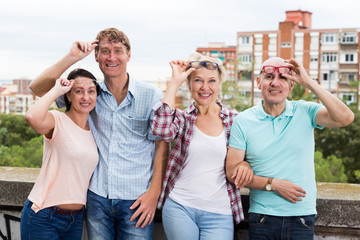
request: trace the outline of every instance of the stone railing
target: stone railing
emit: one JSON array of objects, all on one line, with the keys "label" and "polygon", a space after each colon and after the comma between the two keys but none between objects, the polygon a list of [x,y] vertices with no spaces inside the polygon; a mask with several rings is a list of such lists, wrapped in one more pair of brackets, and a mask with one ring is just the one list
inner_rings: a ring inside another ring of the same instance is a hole
[{"label": "stone railing", "polygon": [[[322,239],[330,240],[340,239],[351,240],[360,239],[360,184],[318,183],[317,204],[318,215],[316,221],[316,225],[315,229],[316,235],[315,239]],[[6,167],[0,167],[0,240],[15,240],[20,239],[20,230],[19,223],[22,207],[39,173],[39,169]],[[153,240],[159,240],[166,239],[161,224],[161,212],[157,210],[157,214],[155,218],[154,233]],[[247,221],[244,221],[235,227],[235,239],[239,239],[243,240],[247,239],[248,227]],[[245,211],[245,216],[247,219],[247,212],[249,204],[248,197],[248,192],[245,188],[243,192],[243,204]],[[85,231],[82,239],[87,239]]]}]

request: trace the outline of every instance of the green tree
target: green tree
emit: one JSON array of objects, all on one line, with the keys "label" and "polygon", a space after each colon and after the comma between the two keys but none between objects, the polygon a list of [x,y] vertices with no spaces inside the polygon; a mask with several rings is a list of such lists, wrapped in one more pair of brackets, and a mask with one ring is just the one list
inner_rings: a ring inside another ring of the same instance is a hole
[{"label": "green tree", "polygon": [[0,166],[28,167],[34,168],[35,167],[41,167],[43,150],[43,136],[42,135],[33,138],[22,146],[18,145],[13,145],[9,147],[5,146],[0,146]]},{"label": "green tree", "polygon": [[339,128],[325,128],[321,130],[317,129],[315,131],[315,140],[316,144],[315,146],[316,150],[322,152],[325,159],[326,157],[333,155],[342,159],[345,167],[345,171],[348,177],[348,181],[351,183],[360,183],[360,177],[358,173],[360,172],[360,110],[352,109],[355,114],[354,122],[349,125],[345,127]]},{"label": "green tree", "polygon": [[20,115],[8,114],[0,114],[0,136],[1,144],[9,147],[13,145],[17,145],[21,146],[32,138],[38,136],[39,136],[26,122],[24,119],[24,116]]},{"label": "green tree", "polygon": [[293,100],[298,100],[313,101],[317,98],[316,97],[313,93],[306,93],[306,89],[302,86],[296,83],[295,82],[294,87],[288,99]]},{"label": "green tree", "polygon": [[33,138],[22,146],[14,145],[11,149],[11,153],[13,154],[14,158],[13,162],[13,166],[20,167],[32,167],[30,168],[38,167],[36,168],[41,167],[43,150],[43,135]]},{"label": "green tree", "polygon": [[239,85],[238,81],[232,81],[228,80],[222,83],[222,89],[220,97],[223,104],[232,109],[236,109],[238,111],[242,111],[250,107],[246,96],[243,96],[239,93],[241,93],[241,88]]},{"label": "green tree", "polygon": [[346,183],[347,181],[347,176],[345,173],[345,167],[344,167],[342,159],[335,157],[337,156],[331,155],[326,158],[323,158],[323,154],[321,152],[317,151],[315,153],[315,158],[314,156],[315,163],[316,181],[319,182],[329,182]]},{"label": "green tree", "polygon": [[0,166],[12,166],[12,159],[10,154],[9,153],[9,147],[2,145],[0,145]]},{"label": "green tree", "polygon": [[42,141],[43,137],[35,132],[25,121],[24,116],[20,115],[6,114],[0,114],[0,166],[34,167],[40,167],[42,159]]}]

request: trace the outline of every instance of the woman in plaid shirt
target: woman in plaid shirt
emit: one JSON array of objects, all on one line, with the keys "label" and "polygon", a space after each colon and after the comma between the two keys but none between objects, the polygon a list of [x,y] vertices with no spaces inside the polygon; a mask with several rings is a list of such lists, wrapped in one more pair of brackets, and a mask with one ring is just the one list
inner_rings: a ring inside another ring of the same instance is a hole
[{"label": "woman in plaid shirt", "polygon": [[[198,53],[193,53],[188,61],[177,60],[170,62],[172,69],[172,77],[169,83],[163,100],[154,106],[154,119],[152,129],[153,134],[159,136],[164,140],[168,142],[175,140],[175,145],[172,151],[165,176],[159,201],[158,208],[163,208],[162,215],[163,224],[166,235],[169,240],[190,239],[233,239],[233,216],[237,224],[243,219],[243,213],[239,188],[244,186],[250,182],[253,176],[252,170],[246,162],[241,170],[243,176],[238,187],[227,181],[224,168],[228,139],[232,122],[237,113],[223,106],[218,100],[218,96],[222,81],[225,77],[225,69],[221,60],[205,56]],[[175,109],[175,102],[176,90],[186,81],[194,102],[185,110]]]}]

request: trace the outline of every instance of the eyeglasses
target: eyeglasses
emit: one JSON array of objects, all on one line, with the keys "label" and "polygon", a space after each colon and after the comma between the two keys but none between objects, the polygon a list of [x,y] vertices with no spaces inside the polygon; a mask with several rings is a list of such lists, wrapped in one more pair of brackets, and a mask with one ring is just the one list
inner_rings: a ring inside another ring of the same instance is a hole
[{"label": "eyeglasses", "polygon": [[211,70],[216,70],[218,68],[218,64],[214,62],[204,61],[194,61],[190,62],[190,67],[197,69],[203,68],[201,67],[203,66],[208,69]]},{"label": "eyeglasses", "polygon": [[286,66],[282,66],[278,67],[267,65],[268,66],[263,66],[262,70],[260,71],[263,72],[271,74],[275,72],[276,71],[280,74],[290,74],[291,72],[291,68]]}]

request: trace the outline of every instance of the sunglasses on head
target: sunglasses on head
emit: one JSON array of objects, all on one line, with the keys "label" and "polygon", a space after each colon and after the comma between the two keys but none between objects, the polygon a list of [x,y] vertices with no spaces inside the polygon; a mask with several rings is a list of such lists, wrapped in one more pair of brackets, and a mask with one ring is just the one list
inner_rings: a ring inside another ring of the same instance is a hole
[{"label": "sunglasses on head", "polygon": [[204,61],[194,61],[190,62],[190,67],[197,69],[199,69],[203,67],[203,66],[208,69],[211,70],[216,70],[218,68],[218,64],[214,62]]},{"label": "sunglasses on head", "polygon": [[291,68],[286,66],[282,66],[278,67],[267,65],[268,66],[263,66],[262,70],[260,71],[263,72],[270,74],[275,73],[276,70],[279,74],[291,74]]}]

